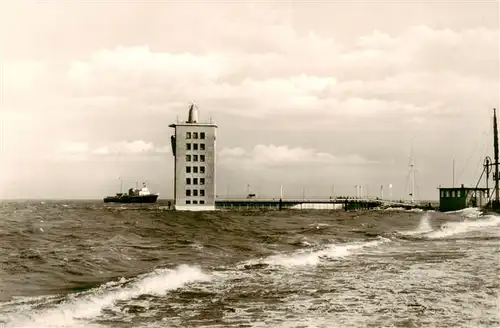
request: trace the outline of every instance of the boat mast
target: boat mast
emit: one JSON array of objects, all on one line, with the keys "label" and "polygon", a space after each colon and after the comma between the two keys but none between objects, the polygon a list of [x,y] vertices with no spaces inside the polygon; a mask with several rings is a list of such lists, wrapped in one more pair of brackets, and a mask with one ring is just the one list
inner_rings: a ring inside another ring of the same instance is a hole
[{"label": "boat mast", "polygon": [[494,175],[495,185],[495,205],[498,206],[499,202],[499,196],[500,198],[499,191],[499,158],[498,137],[498,130],[497,123],[496,110],[494,107],[494,120],[493,124],[494,128],[494,157],[495,171]]}]

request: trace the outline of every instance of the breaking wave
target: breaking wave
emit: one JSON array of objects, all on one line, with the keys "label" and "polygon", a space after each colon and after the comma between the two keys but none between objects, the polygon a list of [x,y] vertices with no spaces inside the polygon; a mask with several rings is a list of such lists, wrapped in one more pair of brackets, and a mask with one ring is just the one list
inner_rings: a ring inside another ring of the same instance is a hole
[{"label": "breaking wave", "polygon": [[500,226],[500,216],[494,215],[489,215],[483,216],[481,212],[475,208],[451,212],[446,213],[448,214],[457,214],[464,218],[462,221],[448,221],[435,228],[432,227],[430,213],[424,213],[421,218],[419,225],[416,229],[407,231],[397,231],[396,236],[403,239],[440,239],[471,232],[480,231],[489,228]]},{"label": "breaking wave", "polygon": [[[199,268],[186,265],[181,265],[174,269],[159,269],[135,279],[127,280],[123,278],[119,281],[107,283],[83,293],[69,295],[60,303],[51,308],[40,311],[33,310],[30,314],[18,317],[13,315],[5,327],[31,327],[35,328],[42,327],[46,328],[53,327],[87,327],[91,326],[87,320],[97,318],[103,309],[113,306],[115,302],[133,299],[142,295],[163,295],[173,290],[195,281],[206,281],[211,278]],[[31,308],[35,308],[50,299],[45,297],[32,300]],[[100,325],[92,325],[98,327]]]},{"label": "breaking wave", "polygon": [[487,216],[483,219],[471,220],[466,220],[459,222],[448,222],[441,226],[440,229],[430,232],[425,235],[428,239],[433,239],[444,238],[449,237],[454,235],[467,233],[493,227],[500,225],[500,216]]},{"label": "breaking wave", "polygon": [[420,221],[419,225],[416,230],[404,231],[400,231],[397,233],[404,235],[411,236],[415,235],[419,235],[433,231],[432,224],[431,226],[430,219],[430,214],[428,213],[424,213],[421,218]]},{"label": "breaking wave", "polygon": [[292,254],[278,254],[269,256],[265,258],[247,261],[244,265],[247,268],[251,267],[268,266],[268,265],[275,266],[291,267],[302,266],[314,266],[320,264],[321,261],[331,259],[349,256],[364,248],[375,247],[391,241],[389,238],[379,237],[375,240],[364,242],[359,242],[347,244],[330,244],[318,250],[301,250]]}]

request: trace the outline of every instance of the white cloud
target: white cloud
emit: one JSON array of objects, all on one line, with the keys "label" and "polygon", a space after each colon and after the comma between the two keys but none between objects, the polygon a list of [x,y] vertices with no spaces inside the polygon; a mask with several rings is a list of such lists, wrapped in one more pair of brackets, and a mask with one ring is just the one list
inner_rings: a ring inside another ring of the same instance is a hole
[{"label": "white cloud", "polygon": [[[494,45],[498,43],[498,31],[483,29],[457,31],[432,29],[424,26],[416,26],[394,37],[376,30],[372,34],[360,37],[355,48],[342,47],[331,40],[313,34],[299,37],[291,27],[273,26],[269,33],[260,36],[274,40],[279,35],[283,37],[273,51],[251,54],[224,52],[198,54],[153,52],[149,46],[125,47],[98,51],[88,59],[72,63],[68,75],[76,94],[92,99],[120,97],[120,107],[133,106],[138,110],[157,108],[159,112],[174,114],[172,104],[179,104],[195,98],[202,108],[212,108],[219,115],[227,114],[264,119],[273,119],[285,114],[288,121],[314,115],[312,119],[320,120],[344,117],[396,112],[414,115],[414,111],[432,113],[448,109],[465,99],[467,103],[480,101],[487,105],[497,100],[498,74],[493,68],[498,61]],[[104,107],[111,109],[117,107],[108,102]],[[481,56],[476,49],[483,51]]]},{"label": "white cloud", "polygon": [[224,148],[219,152],[219,156],[224,157],[238,157],[243,156],[247,153],[246,152],[243,148],[239,147],[234,147],[236,148]]},{"label": "white cloud", "polygon": [[82,142],[70,142],[62,143],[58,148],[57,154],[69,156],[74,155],[80,155],[79,159],[83,155],[126,155],[143,154],[166,153],[170,151],[170,146],[164,146],[156,147],[153,143],[140,140],[133,141],[124,141],[112,143],[91,148],[88,143]]},{"label": "white cloud", "polygon": [[152,52],[147,44],[143,46],[121,47],[111,50],[102,50],[95,53],[86,61],[78,61],[72,62],[68,72],[69,81],[75,86],[75,93],[90,96],[102,95],[107,97],[112,90],[114,95],[118,92],[132,92],[136,95],[144,90],[156,89],[160,92],[172,93],[181,88],[187,88],[191,85],[197,85],[216,79],[229,70],[229,62],[224,54],[211,54],[200,56],[189,53],[176,54]]},{"label": "white cloud", "polygon": [[88,154],[90,151],[90,147],[88,143],[84,142],[76,141],[71,142],[59,142],[55,152],[45,154],[39,158],[41,159],[45,159],[59,161],[84,161],[88,159]]},{"label": "white cloud", "polygon": [[280,166],[285,167],[299,165],[310,165],[314,164],[323,165],[343,165],[372,164],[377,163],[374,161],[370,161],[357,154],[353,154],[337,156],[325,152],[321,152],[311,148],[291,147],[285,145],[277,146],[272,144],[268,145],[259,144],[254,146],[251,151],[247,151],[240,147],[232,148],[225,148],[221,150],[219,155],[221,159],[222,164],[233,164],[236,162],[246,165],[252,166],[257,165],[261,167],[264,166],[273,167]]},{"label": "white cloud", "polygon": [[93,152],[96,154],[104,155],[113,154],[129,154],[148,153],[156,151],[155,146],[150,142],[145,142],[142,140],[138,140],[130,142],[124,141],[96,148]]},{"label": "white cloud", "polygon": [[[396,70],[404,70],[408,72],[430,72],[434,73],[449,72],[460,74],[478,74],[491,77],[498,77],[498,72],[491,68],[498,66],[499,29],[476,28],[457,31],[446,29],[433,29],[427,26],[420,25],[409,29],[394,37],[376,30],[371,35],[363,36],[358,39],[359,50],[351,53],[352,55],[374,51],[381,56],[373,56],[372,59],[383,60],[385,65],[392,63],[392,68]],[[377,63],[369,60],[367,64]]]}]

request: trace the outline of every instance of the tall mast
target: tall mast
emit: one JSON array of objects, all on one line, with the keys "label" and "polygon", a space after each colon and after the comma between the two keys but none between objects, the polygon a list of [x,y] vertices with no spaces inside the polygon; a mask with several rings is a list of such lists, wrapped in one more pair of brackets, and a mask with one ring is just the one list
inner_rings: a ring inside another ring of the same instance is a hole
[{"label": "tall mast", "polygon": [[415,191],[415,174],[414,165],[415,167],[414,160],[414,149],[413,142],[412,140],[410,159],[409,164],[410,184],[410,189],[411,203],[414,203]]},{"label": "tall mast", "polygon": [[455,187],[455,159],[453,159],[453,171],[452,169],[453,173],[452,186],[454,189]]},{"label": "tall mast", "polygon": [[497,123],[496,110],[494,107],[494,150],[495,172],[494,176],[495,184],[495,201],[497,206],[498,206],[500,194],[499,196],[499,159],[498,138],[498,132]]}]

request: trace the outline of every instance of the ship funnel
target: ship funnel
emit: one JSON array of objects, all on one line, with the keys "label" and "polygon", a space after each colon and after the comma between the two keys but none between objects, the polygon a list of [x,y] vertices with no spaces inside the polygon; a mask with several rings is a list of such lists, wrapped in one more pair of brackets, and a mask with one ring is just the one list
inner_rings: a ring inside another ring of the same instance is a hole
[{"label": "ship funnel", "polygon": [[193,101],[192,103],[189,110],[188,119],[187,123],[198,123],[198,109],[195,103]]}]

